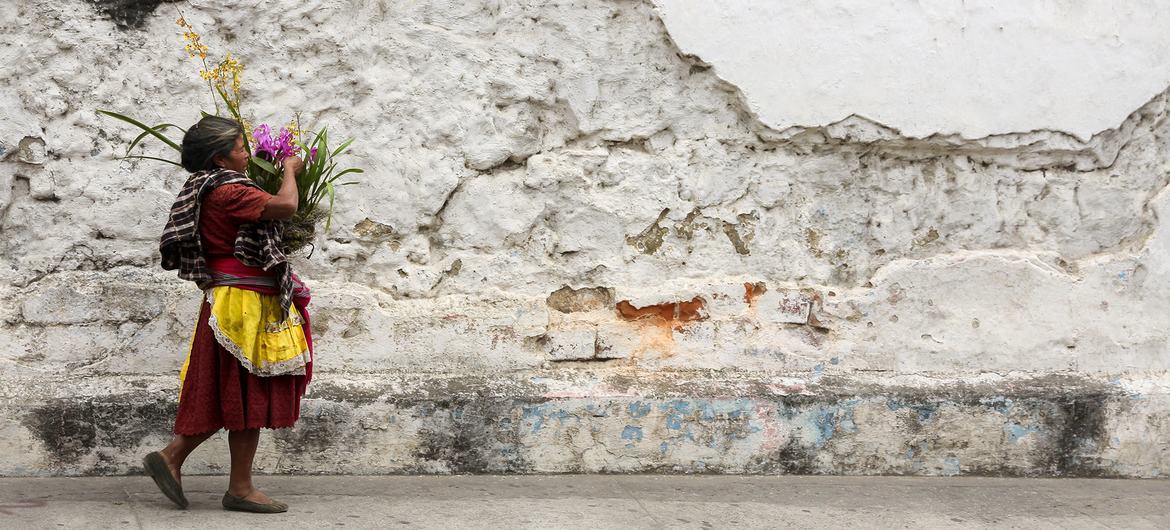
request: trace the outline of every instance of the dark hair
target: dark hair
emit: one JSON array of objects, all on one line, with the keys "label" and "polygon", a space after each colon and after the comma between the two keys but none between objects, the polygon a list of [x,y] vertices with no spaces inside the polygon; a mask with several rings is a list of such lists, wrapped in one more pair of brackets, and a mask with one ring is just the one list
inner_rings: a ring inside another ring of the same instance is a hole
[{"label": "dark hair", "polygon": [[214,169],[215,163],[213,159],[217,156],[227,156],[235,146],[236,139],[244,133],[243,127],[236,120],[215,116],[206,116],[188,129],[183,138],[181,148],[181,163],[184,168],[192,173],[203,170]]}]

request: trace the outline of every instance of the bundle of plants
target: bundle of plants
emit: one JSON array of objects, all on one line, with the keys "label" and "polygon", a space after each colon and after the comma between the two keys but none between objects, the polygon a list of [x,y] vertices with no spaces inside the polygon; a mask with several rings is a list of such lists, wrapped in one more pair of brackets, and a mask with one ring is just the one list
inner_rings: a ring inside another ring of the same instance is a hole
[{"label": "bundle of plants", "polygon": [[[236,120],[248,133],[244,134],[245,147],[251,155],[246,172],[248,177],[269,193],[276,194],[282,184],[284,160],[299,155],[304,161],[304,169],[297,175],[298,209],[294,217],[282,221],[282,246],[287,255],[312,246],[318,225],[324,222],[324,230],[328,232],[335,206],[336,188],[357,182],[338,182],[343,175],[362,173],[360,168],[339,168],[337,160],[350,146],[352,138],[331,149],[326,128],[303,135],[298,114],[288,124],[273,135],[272,127],[265,123],[253,128],[242,110],[241,88],[244,65],[229,53],[212,69],[209,65],[207,57],[208,48],[182,15],[176,22],[183,30],[183,38],[188,56],[202,62],[201,77],[208,85],[215,108],[214,114],[204,111],[199,114],[223,116]],[[163,157],[132,153],[147,138],[157,139],[180,155],[182,147],[165,133],[173,129],[185,134],[186,130],[170,122],[151,126],[123,113],[101,109],[97,111],[140,128],[141,132],[129,145],[124,159],[143,159],[167,163],[182,167],[180,162]]]}]

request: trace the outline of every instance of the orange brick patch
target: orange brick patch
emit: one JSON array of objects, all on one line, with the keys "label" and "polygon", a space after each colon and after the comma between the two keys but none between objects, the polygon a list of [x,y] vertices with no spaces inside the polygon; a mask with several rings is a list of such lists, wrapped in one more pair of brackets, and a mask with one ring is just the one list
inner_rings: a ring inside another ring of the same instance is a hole
[{"label": "orange brick patch", "polygon": [[706,302],[702,297],[697,296],[688,301],[671,302],[647,306],[640,308],[634,306],[626,300],[621,301],[616,304],[616,308],[620,316],[627,321],[634,321],[649,318],[657,318],[666,323],[685,322],[706,319],[702,312]]}]

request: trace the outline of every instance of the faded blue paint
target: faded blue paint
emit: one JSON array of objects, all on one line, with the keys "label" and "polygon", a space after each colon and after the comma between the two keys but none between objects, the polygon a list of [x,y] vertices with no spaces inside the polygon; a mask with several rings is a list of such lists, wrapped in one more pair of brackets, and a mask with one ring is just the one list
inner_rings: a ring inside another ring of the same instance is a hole
[{"label": "faded blue paint", "polygon": [[547,404],[541,404],[539,405],[532,405],[524,406],[522,410],[522,420],[533,420],[531,433],[539,433],[543,426],[545,419],[551,406]]},{"label": "faded blue paint", "polygon": [[951,456],[944,459],[942,471],[942,475],[947,476],[955,476],[961,473],[960,458]]},{"label": "faded blue paint", "polygon": [[591,403],[586,405],[585,409],[591,416],[596,417],[609,417],[609,412],[605,409],[607,408],[594,403]]},{"label": "faded blue paint", "polygon": [[1011,443],[1019,443],[1020,440],[1029,434],[1039,432],[1040,428],[1037,426],[1031,425],[1025,426],[1012,422],[1010,422],[1004,425],[1004,431],[1007,436],[1007,440]]},{"label": "faded blue paint", "polygon": [[679,399],[675,399],[670,401],[664,402],[659,404],[659,410],[663,412],[672,411],[683,414],[690,412],[691,404],[689,401]]},{"label": "faded blue paint", "polygon": [[856,407],[860,402],[857,398],[843,402],[841,408],[841,416],[838,422],[838,428],[844,432],[853,433],[857,432],[859,430],[854,420],[854,411]]},{"label": "faded blue paint", "polygon": [[629,415],[634,419],[645,417],[652,409],[652,404],[639,401],[634,401],[629,404]]},{"label": "faded blue paint", "polygon": [[814,414],[811,423],[815,430],[816,436],[813,442],[816,447],[820,448],[832,438],[836,425],[836,414],[837,410],[834,408],[819,408]]},{"label": "faded blue paint", "polygon": [[668,429],[677,430],[682,429],[682,417],[677,414],[671,414],[667,416],[665,422]]},{"label": "faded blue paint", "polygon": [[821,448],[838,433],[850,433],[857,432],[858,428],[853,418],[854,410],[861,400],[857,399],[840,401],[838,405],[820,406],[808,411],[809,416],[804,420],[806,429],[810,430],[813,434],[811,442],[815,447]]},{"label": "faded blue paint", "polygon": [[575,418],[574,415],[562,409],[558,409],[553,412],[550,404],[540,404],[542,405],[524,406],[522,413],[522,420],[532,420],[532,433],[540,433],[547,419],[556,419],[559,424],[563,424],[564,420],[570,418]]},{"label": "faded blue paint", "polygon": [[820,380],[823,376],[824,372],[824,367],[823,363],[819,363],[814,366],[811,381],[815,383]]},{"label": "faded blue paint", "polygon": [[830,359],[830,363],[833,365],[837,365],[841,362],[840,361],[839,357],[833,357]]},{"label": "faded blue paint", "polygon": [[665,454],[667,453],[669,446],[670,445],[666,442],[664,441],[660,443],[659,448],[660,453]]},{"label": "faded blue paint", "polygon": [[632,448],[636,442],[640,442],[643,438],[643,432],[641,427],[632,425],[626,425],[621,434],[621,438],[628,441],[626,445],[627,448]]}]

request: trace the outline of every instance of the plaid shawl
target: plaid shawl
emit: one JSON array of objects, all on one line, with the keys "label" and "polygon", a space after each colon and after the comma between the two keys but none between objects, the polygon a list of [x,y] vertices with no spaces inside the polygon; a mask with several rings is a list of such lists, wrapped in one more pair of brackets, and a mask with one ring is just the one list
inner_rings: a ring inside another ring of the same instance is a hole
[{"label": "plaid shawl", "polygon": [[[223,169],[194,172],[184,184],[173,205],[160,242],[161,263],[164,270],[177,270],[180,278],[195,282],[200,289],[206,289],[214,283],[203,252],[198,230],[200,209],[203,199],[216,187],[227,184],[242,184],[258,188],[257,184],[239,172]],[[280,245],[282,231],[278,222],[262,220],[255,223],[247,223],[240,226],[234,245],[233,255],[245,265],[270,270],[275,268],[279,279],[280,300],[282,311],[282,321],[287,318],[292,301],[294,289],[293,274]]]}]

